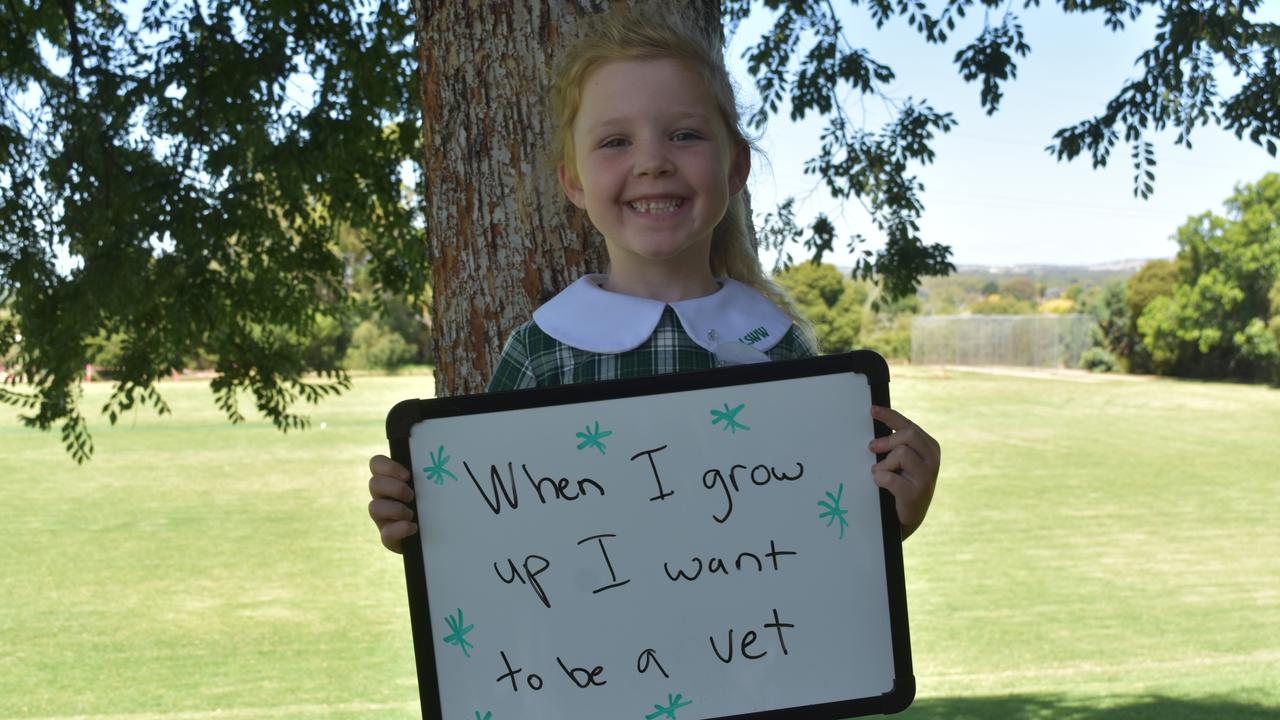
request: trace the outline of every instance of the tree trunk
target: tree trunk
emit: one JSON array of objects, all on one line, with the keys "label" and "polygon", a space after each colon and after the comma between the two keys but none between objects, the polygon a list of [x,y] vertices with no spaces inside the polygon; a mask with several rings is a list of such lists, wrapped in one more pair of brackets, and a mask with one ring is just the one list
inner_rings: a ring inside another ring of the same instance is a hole
[{"label": "tree trunk", "polygon": [[[414,0],[424,131],[424,172],[427,232],[432,268],[432,332],[436,362],[436,392],[441,396],[482,392],[498,359],[507,332],[530,318],[534,309],[584,273],[602,271],[607,261],[602,243],[583,215],[566,200],[556,180],[554,162],[547,157],[554,128],[547,107],[554,58],[578,35],[573,31],[578,20],[605,9],[606,3],[583,0],[506,0],[499,2],[447,0]],[[686,3],[717,35],[721,31],[718,0],[659,0],[661,8]]]}]

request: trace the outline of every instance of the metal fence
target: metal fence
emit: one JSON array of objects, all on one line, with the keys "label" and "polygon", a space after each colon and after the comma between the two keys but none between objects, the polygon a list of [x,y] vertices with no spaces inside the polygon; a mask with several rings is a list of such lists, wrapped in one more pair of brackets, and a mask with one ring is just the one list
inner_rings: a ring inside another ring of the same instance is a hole
[{"label": "metal fence", "polygon": [[1092,316],[1082,314],[1046,315],[986,315],[922,316],[914,318],[911,335],[911,359],[913,364],[995,365],[1074,368],[1079,366],[1081,354],[1090,346],[1091,327],[1097,322]]}]

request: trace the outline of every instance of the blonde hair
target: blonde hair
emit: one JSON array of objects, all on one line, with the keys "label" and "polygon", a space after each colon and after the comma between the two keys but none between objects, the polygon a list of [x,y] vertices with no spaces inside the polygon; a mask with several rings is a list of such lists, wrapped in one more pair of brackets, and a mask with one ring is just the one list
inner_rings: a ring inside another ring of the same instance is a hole
[{"label": "blonde hair", "polygon": [[[559,60],[552,89],[551,108],[555,124],[552,164],[563,163],[566,171],[576,178],[576,161],[573,143],[573,128],[581,103],[582,90],[588,76],[602,65],[619,60],[670,59],[682,61],[701,77],[715,102],[732,147],[740,152],[761,151],[743,131],[733,85],[724,63],[720,41],[694,29],[699,25],[692,17],[669,13],[663,15],[637,8],[608,11],[584,21],[585,33]],[[817,346],[812,325],[803,317],[786,292],[771,280],[761,265],[751,239],[749,215],[741,191],[731,197],[724,216],[713,231],[710,261],[712,275],[732,278],[762,293],[789,316],[804,339],[816,350]]]}]

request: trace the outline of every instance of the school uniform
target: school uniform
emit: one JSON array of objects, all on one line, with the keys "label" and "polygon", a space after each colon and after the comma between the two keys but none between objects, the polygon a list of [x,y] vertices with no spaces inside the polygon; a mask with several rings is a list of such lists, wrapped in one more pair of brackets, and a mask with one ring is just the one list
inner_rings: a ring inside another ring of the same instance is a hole
[{"label": "school uniform", "polygon": [[732,279],[721,279],[719,291],[704,297],[671,303],[606,291],[601,287],[606,275],[585,275],[535,311],[532,320],[516,328],[509,337],[488,388],[489,392],[562,385],[708,369],[726,365],[810,357],[817,354],[784,312],[759,292]]}]

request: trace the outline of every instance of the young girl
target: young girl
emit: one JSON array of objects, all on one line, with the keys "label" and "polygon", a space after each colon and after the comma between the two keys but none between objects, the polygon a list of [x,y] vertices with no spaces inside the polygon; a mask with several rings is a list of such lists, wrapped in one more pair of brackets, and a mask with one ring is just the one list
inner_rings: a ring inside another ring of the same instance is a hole
[{"label": "young girl", "polygon": [[[742,132],[732,86],[717,42],[688,29],[688,23],[630,11],[601,15],[562,61],[553,90],[552,109],[558,124],[555,141],[559,179],[565,193],[603,235],[610,263],[608,274],[585,276],[539,308],[531,321],[515,329],[508,339],[488,390],[501,391],[714,368],[723,365],[814,356],[813,332],[781,290],[764,273],[750,241],[741,193],[749,174],[752,145]],[[905,538],[921,524],[930,502],[940,464],[939,443],[896,411],[877,407],[872,414],[896,432],[871,442],[870,450],[889,454],[872,468],[875,483],[893,493]],[[380,454],[370,461],[370,512],[386,547],[399,553],[403,540],[415,534],[408,469]]]}]

